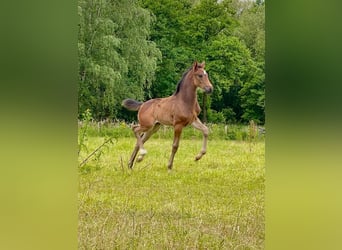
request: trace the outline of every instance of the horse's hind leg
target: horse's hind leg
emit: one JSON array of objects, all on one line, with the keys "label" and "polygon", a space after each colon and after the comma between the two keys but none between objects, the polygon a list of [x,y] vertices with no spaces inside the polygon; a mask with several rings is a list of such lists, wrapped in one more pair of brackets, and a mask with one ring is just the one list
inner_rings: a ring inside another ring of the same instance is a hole
[{"label": "horse's hind leg", "polygon": [[128,163],[128,167],[131,168],[133,167],[133,164],[139,149],[139,146],[140,145],[136,144],[134,149],[131,155],[130,159]]},{"label": "horse's hind leg", "polygon": [[136,131],[140,131],[138,129],[139,125],[138,125],[132,128],[137,138],[137,142],[131,156],[128,164],[129,168],[133,168],[133,164],[139,150],[140,148],[140,153],[138,158],[137,161],[141,161],[147,152],[143,147],[143,145],[151,136],[154,133],[159,129],[160,125],[158,122],[157,124],[155,124],[153,128],[146,132],[141,136],[139,132],[136,133]]},{"label": "horse's hind leg", "polygon": [[196,161],[202,158],[203,155],[206,154],[207,141],[209,132],[208,128],[197,118],[191,125],[195,128],[201,131],[202,131],[203,135],[203,143],[202,148],[200,152],[195,158]]},{"label": "horse's hind leg", "polygon": [[128,167],[131,168],[133,167],[133,164],[137,154],[140,148],[141,150],[143,143],[142,144],[141,134],[141,127],[140,125],[136,125],[132,127],[132,129],[137,139],[137,141],[134,149],[131,155],[130,159],[128,163]]},{"label": "horse's hind leg", "polygon": [[[145,133],[144,134],[142,138],[142,143],[144,144],[153,134],[159,130],[160,126],[160,125],[161,124],[157,123],[151,128],[153,129],[151,129]],[[138,162],[142,161],[144,157],[147,152],[146,149],[142,155],[141,151],[140,153],[137,160]]]}]

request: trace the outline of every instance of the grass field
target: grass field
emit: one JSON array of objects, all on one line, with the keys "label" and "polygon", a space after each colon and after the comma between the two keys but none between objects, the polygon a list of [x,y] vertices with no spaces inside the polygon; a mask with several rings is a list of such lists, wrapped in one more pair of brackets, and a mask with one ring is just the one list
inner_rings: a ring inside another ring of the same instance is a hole
[{"label": "grass field", "polygon": [[[264,184],[265,180],[264,157],[264,141],[253,142],[209,139],[207,154],[198,162],[193,161],[201,146],[201,136],[191,139],[182,139],[176,155],[172,172],[167,171],[167,162],[171,151],[172,139],[159,138],[157,134],[146,143],[147,154],[142,162],[136,164],[133,171],[127,169],[127,163],[135,142],[133,138],[118,138],[98,155],[86,164],[79,168],[79,192],[78,196],[79,218],[79,249],[264,249]],[[87,139],[88,151],[93,150],[104,141],[104,137],[92,136]]]}]

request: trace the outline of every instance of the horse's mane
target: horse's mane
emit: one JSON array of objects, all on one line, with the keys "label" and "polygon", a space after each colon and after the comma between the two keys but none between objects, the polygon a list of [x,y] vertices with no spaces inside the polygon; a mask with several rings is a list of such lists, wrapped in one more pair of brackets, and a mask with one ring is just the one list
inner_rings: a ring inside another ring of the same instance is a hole
[{"label": "horse's mane", "polygon": [[[176,90],[173,94],[173,95],[177,95],[179,93],[181,85],[183,84],[185,77],[189,72],[192,68],[192,67],[188,68],[183,74],[181,79],[178,83],[176,89]],[[200,64],[198,67],[199,68],[201,68]]]},{"label": "horse's mane", "polygon": [[188,70],[187,68],[187,71],[183,73],[181,80],[179,81],[177,85],[176,90],[173,94],[173,95],[177,95],[179,93],[180,89],[181,86],[184,81],[184,79],[187,74],[191,69],[191,66]]}]

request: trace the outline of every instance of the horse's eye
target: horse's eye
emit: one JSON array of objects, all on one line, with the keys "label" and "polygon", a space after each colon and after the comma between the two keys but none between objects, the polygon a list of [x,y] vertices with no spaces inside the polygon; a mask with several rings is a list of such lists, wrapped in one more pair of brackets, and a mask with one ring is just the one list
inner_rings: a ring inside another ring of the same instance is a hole
[{"label": "horse's eye", "polygon": [[204,76],[201,74],[197,76],[201,77],[199,78],[202,78]]}]

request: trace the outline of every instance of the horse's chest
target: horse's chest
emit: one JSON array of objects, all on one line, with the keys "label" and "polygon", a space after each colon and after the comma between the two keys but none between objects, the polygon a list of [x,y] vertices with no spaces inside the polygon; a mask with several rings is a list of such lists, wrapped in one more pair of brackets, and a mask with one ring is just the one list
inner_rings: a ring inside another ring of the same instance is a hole
[{"label": "horse's chest", "polygon": [[196,112],[194,109],[190,109],[189,107],[180,106],[176,106],[173,113],[173,119],[174,123],[176,123],[180,122],[184,124],[185,125],[191,124],[197,116]]}]

